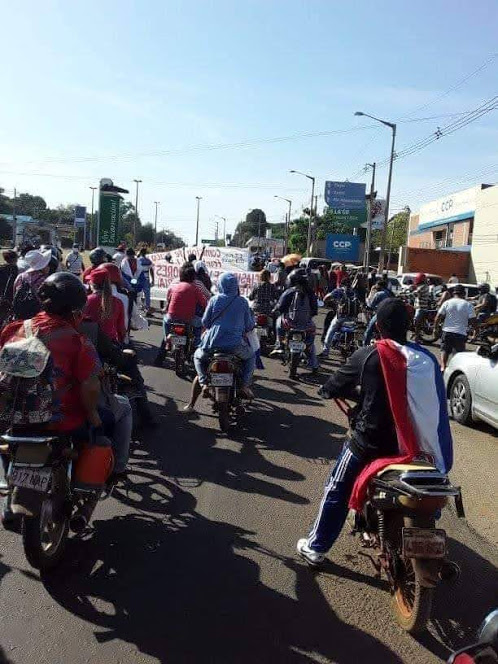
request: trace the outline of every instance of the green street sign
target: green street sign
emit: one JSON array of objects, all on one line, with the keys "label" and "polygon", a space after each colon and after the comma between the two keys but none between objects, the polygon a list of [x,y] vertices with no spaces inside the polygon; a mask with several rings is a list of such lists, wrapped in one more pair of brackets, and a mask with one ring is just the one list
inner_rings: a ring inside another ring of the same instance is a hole
[{"label": "green street sign", "polygon": [[367,221],[367,213],[366,208],[355,210],[356,209],[329,208],[332,220],[343,224],[351,228],[358,228]]},{"label": "green street sign", "polygon": [[116,247],[119,241],[120,223],[120,202],[122,197],[118,194],[111,192],[100,191],[98,225],[98,245],[106,247]]},{"label": "green street sign", "polygon": [[201,243],[204,244],[214,244],[217,242],[213,239],[201,239]]}]

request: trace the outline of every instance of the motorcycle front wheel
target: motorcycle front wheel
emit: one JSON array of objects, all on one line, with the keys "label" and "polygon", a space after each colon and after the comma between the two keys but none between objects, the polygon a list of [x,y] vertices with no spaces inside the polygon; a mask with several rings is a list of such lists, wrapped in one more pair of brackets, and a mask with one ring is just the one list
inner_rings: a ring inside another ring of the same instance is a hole
[{"label": "motorcycle front wheel", "polygon": [[30,517],[24,516],[22,524],[22,538],[24,550],[28,563],[33,567],[42,571],[49,571],[58,565],[64,553],[68,535],[69,521],[67,515],[60,515],[56,516],[52,501],[48,499],[43,502],[39,515]]}]

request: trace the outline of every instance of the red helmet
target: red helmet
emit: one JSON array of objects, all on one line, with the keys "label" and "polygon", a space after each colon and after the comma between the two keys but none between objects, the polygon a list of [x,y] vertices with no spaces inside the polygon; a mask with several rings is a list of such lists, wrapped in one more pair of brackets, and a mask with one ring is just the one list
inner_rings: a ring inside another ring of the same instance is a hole
[{"label": "red helmet", "polygon": [[122,281],[122,278],[120,270],[115,264],[111,263],[106,263],[99,266],[91,272],[89,277],[89,281],[97,285],[102,285],[105,279],[108,278],[112,284],[121,285]]},{"label": "red helmet", "polygon": [[415,285],[419,285],[425,282],[427,278],[425,273],[418,273],[415,277],[414,281]]}]

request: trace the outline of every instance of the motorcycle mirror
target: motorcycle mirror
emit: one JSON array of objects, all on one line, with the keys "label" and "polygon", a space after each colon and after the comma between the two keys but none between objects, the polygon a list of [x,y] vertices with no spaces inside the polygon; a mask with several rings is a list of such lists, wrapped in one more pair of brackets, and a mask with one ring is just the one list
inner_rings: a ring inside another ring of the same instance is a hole
[{"label": "motorcycle mirror", "polygon": [[498,609],[494,609],[485,619],[478,633],[479,643],[491,644],[495,650],[498,650]]},{"label": "motorcycle mirror", "polygon": [[478,346],[477,353],[479,356],[487,358],[491,356],[491,349],[486,345]]}]

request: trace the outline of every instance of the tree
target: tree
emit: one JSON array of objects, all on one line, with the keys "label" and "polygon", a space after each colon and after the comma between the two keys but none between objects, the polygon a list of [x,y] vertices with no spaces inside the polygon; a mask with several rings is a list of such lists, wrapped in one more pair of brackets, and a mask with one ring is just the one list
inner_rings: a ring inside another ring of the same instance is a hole
[{"label": "tree", "polygon": [[234,246],[244,247],[249,239],[252,237],[257,237],[259,232],[262,238],[266,236],[266,229],[271,225],[266,221],[266,216],[263,210],[256,208],[247,213],[245,221],[239,223],[235,230],[231,244]]},{"label": "tree", "polygon": [[4,189],[0,187],[0,214],[5,214],[9,215],[12,214],[12,202],[10,198],[4,194]]},{"label": "tree", "polygon": [[9,239],[7,240],[12,240],[12,238],[13,230],[11,225],[8,221],[1,217],[0,218],[0,239],[4,240]]},{"label": "tree", "polygon": [[22,193],[17,197],[16,204],[16,212],[17,214],[30,216],[37,219],[43,211],[47,209],[46,201],[40,196],[36,196],[26,193]]},{"label": "tree", "polygon": [[[410,214],[409,208],[405,208],[404,210],[394,215],[388,222],[386,236],[386,250],[390,247],[392,251],[396,253],[401,245],[406,244],[408,227]],[[376,230],[372,232],[372,248],[380,246],[381,240],[381,230]]]}]

